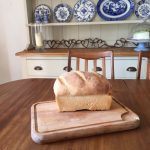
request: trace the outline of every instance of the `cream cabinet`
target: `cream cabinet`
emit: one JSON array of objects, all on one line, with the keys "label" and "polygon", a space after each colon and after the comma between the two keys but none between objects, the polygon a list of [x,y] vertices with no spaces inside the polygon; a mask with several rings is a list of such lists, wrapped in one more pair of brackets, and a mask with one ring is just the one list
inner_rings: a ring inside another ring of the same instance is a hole
[{"label": "cream cabinet", "polygon": [[[26,57],[23,59],[23,64],[22,77],[25,78],[55,78],[65,72],[64,67],[66,67],[68,62],[67,57]],[[114,63],[115,73],[115,79],[135,79],[136,77],[137,61],[138,63],[137,57],[115,57]],[[145,58],[143,59],[142,68],[142,78],[144,79],[146,76],[146,67],[147,59]],[[110,60],[108,59],[106,59],[106,75],[109,80],[111,75],[110,72]],[[75,70],[75,61],[76,63],[75,57],[72,61],[72,69]],[[93,66],[92,62],[89,62],[89,71],[91,71],[93,70]],[[84,70],[84,62],[82,61],[80,66],[81,70]],[[101,65],[101,61],[98,61],[97,65],[99,66],[97,67],[102,67]],[[97,72],[101,74],[101,71]]]},{"label": "cream cabinet", "polygon": [[[107,42],[107,44],[112,45],[120,38],[128,38],[131,30],[136,23],[142,22],[142,20],[138,19],[134,13],[126,20],[114,21],[105,21],[100,18],[97,13],[92,22],[76,22],[73,16],[71,22],[67,23],[58,23],[53,16],[52,22],[43,25],[43,34],[44,40],[60,40],[64,39],[68,40],[70,39],[81,40],[91,38],[91,39],[98,38],[103,40]],[[22,74],[23,78],[55,78],[64,72],[65,72],[64,67],[67,66],[67,57],[53,57],[55,56],[50,57],[22,57],[22,61],[23,65],[22,70]],[[137,57],[115,57],[115,79],[136,79]],[[34,23],[34,14],[33,14],[35,7],[41,4],[45,4],[49,6],[53,12],[55,6],[61,3],[66,3],[73,8],[78,0],[25,0],[26,11],[27,17],[27,25],[30,33],[31,26],[32,28],[35,24]],[[108,58],[106,61],[106,70],[107,78],[110,78],[110,61]],[[142,78],[145,78],[146,60],[145,58],[142,68]],[[89,70],[92,71],[93,67],[91,61],[89,65]],[[75,69],[75,60],[73,60],[73,69]],[[93,0],[94,3],[97,4],[98,0]],[[83,70],[83,62],[81,65],[81,70]],[[99,62],[99,67],[101,67],[101,62]],[[136,3],[139,0],[135,0]],[[31,37],[30,42],[31,44]]]}]

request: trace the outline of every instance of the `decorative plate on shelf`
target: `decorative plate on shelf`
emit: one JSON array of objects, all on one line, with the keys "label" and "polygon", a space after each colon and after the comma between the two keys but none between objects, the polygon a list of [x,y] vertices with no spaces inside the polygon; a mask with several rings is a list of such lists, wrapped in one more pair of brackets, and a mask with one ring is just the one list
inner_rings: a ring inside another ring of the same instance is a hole
[{"label": "decorative plate on shelf", "polygon": [[72,9],[69,5],[65,4],[60,4],[56,6],[54,10],[54,15],[55,19],[59,22],[69,22],[71,19],[73,14],[73,10]]},{"label": "decorative plate on shelf", "polygon": [[96,8],[94,3],[90,0],[80,0],[75,4],[74,9],[74,16],[77,21],[82,22],[87,22],[92,21],[92,20],[95,16],[96,12]]},{"label": "decorative plate on shelf", "polygon": [[97,4],[97,11],[99,16],[103,19],[108,21],[112,21],[123,20],[129,17],[134,11],[134,1],[132,0],[99,0]]},{"label": "decorative plate on shelf", "polygon": [[148,4],[148,2],[145,1],[147,0],[142,0],[138,2],[135,8],[135,15],[139,18],[146,18],[150,17],[150,0]]},{"label": "decorative plate on shelf", "polygon": [[34,13],[35,23],[46,23],[50,22],[51,16],[52,16],[51,9],[49,8],[50,7],[44,4],[40,4],[42,5],[39,5],[35,8]]}]

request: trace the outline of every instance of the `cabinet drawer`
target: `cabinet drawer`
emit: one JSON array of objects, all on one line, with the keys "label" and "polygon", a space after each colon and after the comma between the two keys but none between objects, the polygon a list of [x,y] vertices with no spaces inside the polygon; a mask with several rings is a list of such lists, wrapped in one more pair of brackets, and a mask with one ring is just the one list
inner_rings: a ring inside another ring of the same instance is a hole
[{"label": "cabinet drawer", "polygon": [[50,59],[52,60],[48,59],[41,60],[28,59],[27,62],[27,73],[29,76],[46,77],[56,77],[63,73],[64,72],[66,72],[62,69],[66,66],[67,66],[67,60],[65,59]]},{"label": "cabinet drawer", "polygon": [[[137,69],[138,60],[136,59],[115,59],[115,63],[114,61],[115,67],[115,78],[118,79],[136,79]],[[141,73],[142,71],[141,78],[145,78],[146,76],[146,64],[147,60],[145,59],[143,59],[142,64],[142,68]]]},{"label": "cabinet drawer", "polygon": [[[65,72],[64,67],[67,66],[68,61],[67,58],[60,58],[62,59],[57,58],[43,59],[39,58],[35,59],[31,58],[27,58],[26,61],[27,76],[29,77],[33,77],[42,78],[42,77],[53,78],[57,77],[63,73]],[[133,58],[125,57],[121,57],[117,58],[115,57],[114,63],[115,75],[115,79],[135,79],[136,77],[137,71],[131,70],[134,68],[133,67],[137,69],[137,65],[138,61],[137,57],[131,57]],[[111,67],[110,59],[106,59],[106,76],[109,80],[111,76]],[[141,79],[142,78],[144,79],[146,76],[146,66],[147,60],[145,57],[142,61]],[[89,71],[93,71],[93,61],[89,61]],[[76,59],[73,59],[72,62],[72,69],[75,70],[76,66]],[[84,70],[84,61],[82,60],[80,66],[80,68],[83,72]],[[102,68],[101,60],[98,60],[97,62],[97,66]],[[100,71],[98,71],[99,74],[103,73]],[[129,70],[129,71],[126,69],[130,68]],[[130,67],[131,67],[133,68],[131,69]]]}]

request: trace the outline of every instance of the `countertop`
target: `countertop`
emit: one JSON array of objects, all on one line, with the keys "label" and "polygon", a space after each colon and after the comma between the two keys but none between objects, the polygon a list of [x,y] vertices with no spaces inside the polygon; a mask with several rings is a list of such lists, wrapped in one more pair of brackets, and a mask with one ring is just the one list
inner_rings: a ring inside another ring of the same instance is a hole
[{"label": "countertop", "polygon": [[[68,50],[70,49],[64,48],[55,48],[51,49],[39,50],[32,49],[28,50],[24,50],[16,53],[16,56],[25,57],[35,57],[39,56],[43,57],[52,56],[68,56]],[[99,48],[91,49],[87,48],[89,49],[83,48],[71,48],[74,50],[85,51],[83,50],[90,51],[94,51],[92,52],[96,51],[103,50],[101,51],[112,50],[114,52],[114,56],[117,57],[129,57],[138,56],[138,52],[133,50],[135,49],[133,48]]]}]

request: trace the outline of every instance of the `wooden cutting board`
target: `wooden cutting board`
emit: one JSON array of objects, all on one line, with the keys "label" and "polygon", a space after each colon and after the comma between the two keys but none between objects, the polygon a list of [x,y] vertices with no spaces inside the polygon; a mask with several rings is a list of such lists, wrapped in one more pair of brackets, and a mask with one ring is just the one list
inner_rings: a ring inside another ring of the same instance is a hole
[{"label": "wooden cutting board", "polygon": [[55,101],[49,101],[36,103],[32,105],[31,110],[31,136],[33,140],[37,143],[46,143],[53,142],[81,137],[83,137],[100,134],[105,133],[127,130],[135,128],[139,126],[140,120],[138,116],[136,114],[116,100],[113,100],[112,106],[110,110],[108,111],[87,111],[85,110],[73,112],[59,112]]}]

